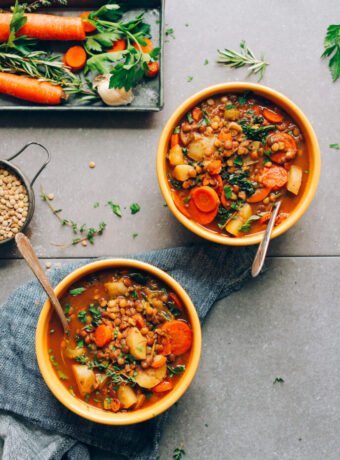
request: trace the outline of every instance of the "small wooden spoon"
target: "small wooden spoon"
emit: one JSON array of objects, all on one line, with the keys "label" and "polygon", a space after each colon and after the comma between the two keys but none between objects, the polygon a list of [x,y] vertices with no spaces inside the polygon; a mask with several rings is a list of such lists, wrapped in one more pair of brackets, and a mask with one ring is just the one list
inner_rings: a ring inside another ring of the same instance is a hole
[{"label": "small wooden spoon", "polygon": [[46,275],[30,242],[28,238],[22,233],[16,233],[15,239],[17,246],[20,252],[35,275],[37,279],[40,283],[46,293],[57,313],[63,326],[66,335],[69,331],[69,325],[60,303],[54,292],[54,291]]},{"label": "small wooden spoon", "polygon": [[262,239],[259,245],[252,267],[251,273],[253,278],[257,277],[260,273],[262,269],[264,263],[268,248],[272,231],[275,221],[277,215],[282,201],[278,201],[278,202],[274,204],[272,214],[265,231]]}]

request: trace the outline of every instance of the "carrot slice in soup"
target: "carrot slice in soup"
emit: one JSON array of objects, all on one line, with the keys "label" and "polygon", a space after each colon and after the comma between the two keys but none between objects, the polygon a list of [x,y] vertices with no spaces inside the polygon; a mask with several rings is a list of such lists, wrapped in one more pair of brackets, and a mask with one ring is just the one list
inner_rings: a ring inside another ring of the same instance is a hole
[{"label": "carrot slice in soup", "polygon": [[151,365],[152,368],[159,368],[163,366],[166,362],[167,360],[165,356],[163,355],[156,355]]},{"label": "carrot slice in soup", "polygon": [[268,212],[262,216],[259,220],[258,222],[261,224],[268,222],[270,220],[272,213],[273,212]]},{"label": "carrot slice in soup", "polygon": [[173,388],[173,384],[171,381],[167,380],[164,380],[150,390],[152,390],[154,392],[159,393],[168,391],[172,389]]},{"label": "carrot slice in soup", "polygon": [[283,116],[280,114],[268,109],[264,109],[262,113],[263,115],[269,122],[274,123],[281,123],[283,120]]},{"label": "carrot slice in soup", "polygon": [[265,186],[272,189],[273,190],[277,190],[281,188],[287,183],[288,179],[288,174],[286,170],[282,167],[280,166],[273,166],[269,168],[265,168],[265,169],[261,176],[262,181]]},{"label": "carrot slice in soup", "polygon": [[171,355],[171,344],[170,339],[166,337],[162,337],[161,342],[162,346],[163,344],[163,348],[162,352],[160,352],[161,355],[168,356],[170,353]]},{"label": "carrot slice in soup", "polygon": [[269,193],[270,193],[271,189],[272,188],[266,187],[264,188],[260,188],[256,190],[254,194],[247,199],[248,202],[250,203],[254,203],[259,202],[266,198]]},{"label": "carrot slice in soup", "polygon": [[231,205],[231,200],[227,200],[227,198],[226,198],[224,190],[223,190],[221,194],[220,195],[221,203],[225,209],[229,210]]},{"label": "carrot slice in soup", "polygon": [[167,333],[169,337],[171,346],[171,351],[175,356],[180,355],[184,353],[190,349],[192,344],[193,336],[191,328],[184,322],[180,320],[172,320],[165,323],[160,328]]},{"label": "carrot slice in soup", "polygon": [[220,195],[223,189],[223,181],[220,175],[218,174],[212,176],[216,180],[217,184],[214,188],[216,191],[218,195]]},{"label": "carrot slice in soup", "polygon": [[202,111],[199,107],[195,107],[192,111],[192,117],[196,122],[199,121],[202,115]]},{"label": "carrot slice in soup", "polygon": [[189,211],[193,220],[202,225],[206,225],[212,222],[215,218],[217,214],[218,210],[218,205],[213,211],[209,212],[203,212],[199,210],[195,203],[193,199],[192,198],[189,202]]},{"label": "carrot slice in soup", "polygon": [[173,134],[171,135],[171,139],[170,144],[171,148],[178,144],[179,144],[179,134],[177,133],[178,134]]},{"label": "carrot slice in soup", "polygon": [[[188,207],[186,207],[182,199],[179,195],[178,192],[172,191],[172,197],[175,205],[180,212],[186,217],[190,219],[191,219],[191,215]],[[189,202],[190,203],[191,199]]]},{"label": "carrot slice in soup", "polygon": [[169,295],[170,299],[175,303],[178,308],[182,310],[183,308],[183,306],[181,302],[176,294],[172,292],[170,292]]},{"label": "carrot slice in soup", "polygon": [[112,329],[110,326],[102,324],[97,327],[95,331],[95,342],[97,346],[102,347],[103,347],[111,341],[112,337]]},{"label": "carrot slice in soup", "polygon": [[215,190],[208,186],[203,186],[195,188],[191,191],[191,195],[192,199],[199,210],[206,213],[213,211],[219,203],[219,199],[217,194]]}]

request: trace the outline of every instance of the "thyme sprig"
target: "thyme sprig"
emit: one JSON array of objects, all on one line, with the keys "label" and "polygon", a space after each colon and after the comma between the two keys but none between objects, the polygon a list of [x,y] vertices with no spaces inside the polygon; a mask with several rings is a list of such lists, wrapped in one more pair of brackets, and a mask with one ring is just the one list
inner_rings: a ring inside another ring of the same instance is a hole
[{"label": "thyme sprig", "polygon": [[98,228],[88,227],[84,224],[80,226],[72,220],[64,219],[60,214],[63,209],[56,209],[52,204],[41,184],[41,198],[46,202],[53,213],[64,227],[64,225],[71,227],[73,231],[73,233],[77,235],[77,238],[75,238],[71,241],[67,243],[59,244],[51,243],[55,246],[64,248],[81,243],[88,240],[92,244],[94,244],[94,237],[102,234],[106,226],[106,222],[99,222]]},{"label": "thyme sprig", "polygon": [[259,73],[259,81],[263,78],[266,68],[270,64],[264,60],[264,55],[261,55],[261,59],[257,59],[252,50],[248,48],[244,39],[240,44],[241,52],[237,52],[226,48],[227,49],[222,50],[218,49],[219,57],[217,60],[218,63],[221,63],[225,66],[233,68],[237,68],[245,66],[249,66],[248,76],[253,73],[255,74]]}]

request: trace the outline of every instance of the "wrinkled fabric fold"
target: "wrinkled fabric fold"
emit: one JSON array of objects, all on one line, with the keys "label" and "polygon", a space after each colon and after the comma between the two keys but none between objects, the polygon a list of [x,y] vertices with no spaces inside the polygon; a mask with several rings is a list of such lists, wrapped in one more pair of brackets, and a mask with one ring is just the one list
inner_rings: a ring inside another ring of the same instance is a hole
[{"label": "wrinkled fabric fold", "polygon": [[[4,440],[4,460],[15,459],[18,453],[25,452],[19,459],[59,460],[66,454],[68,459],[73,460],[90,458],[86,445],[91,445],[136,460],[147,460],[155,458],[157,452],[162,429],[167,417],[167,412],[146,422],[135,425],[120,427],[100,425],[81,418],[67,409],[54,397],[45,384],[38,367],[35,354],[35,329],[41,309],[46,299],[46,295],[36,280],[32,280],[14,291],[0,308],[0,343],[2,352],[0,358],[0,435]],[[199,316],[202,321],[216,300],[223,298],[241,287],[250,274],[250,268],[256,247],[227,247],[208,244],[166,249],[132,257],[150,263],[169,273],[183,286],[193,301]],[[95,259],[89,259],[66,264],[49,272],[48,277],[54,287],[70,272]]]}]

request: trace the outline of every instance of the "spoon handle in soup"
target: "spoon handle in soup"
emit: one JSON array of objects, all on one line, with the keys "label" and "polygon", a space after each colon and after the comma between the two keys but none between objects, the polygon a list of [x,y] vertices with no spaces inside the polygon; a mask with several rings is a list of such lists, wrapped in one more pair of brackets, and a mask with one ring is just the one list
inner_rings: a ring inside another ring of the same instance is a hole
[{"label": "spoon handle in soup", "polygon": [[265,231],[262,239],[260,243],[253,262],[251,273],[254,278],[258,276],[262,269],[264,263],[268,248],[270,240],[273,227],[282,201],[278,201],[274,206],[271,217],[268,223],[267,227]]},{"label": "spoon handle in soup", "polygon": [[33,272],[48,296],[59,317],[66,333],[69,329],[68,323],[62,308],[58,299],[55,294],[53,289],[46,275],[30,242],[28,238],[22,233],[17,233],[15,240],[18,248],[20,252]]}]

